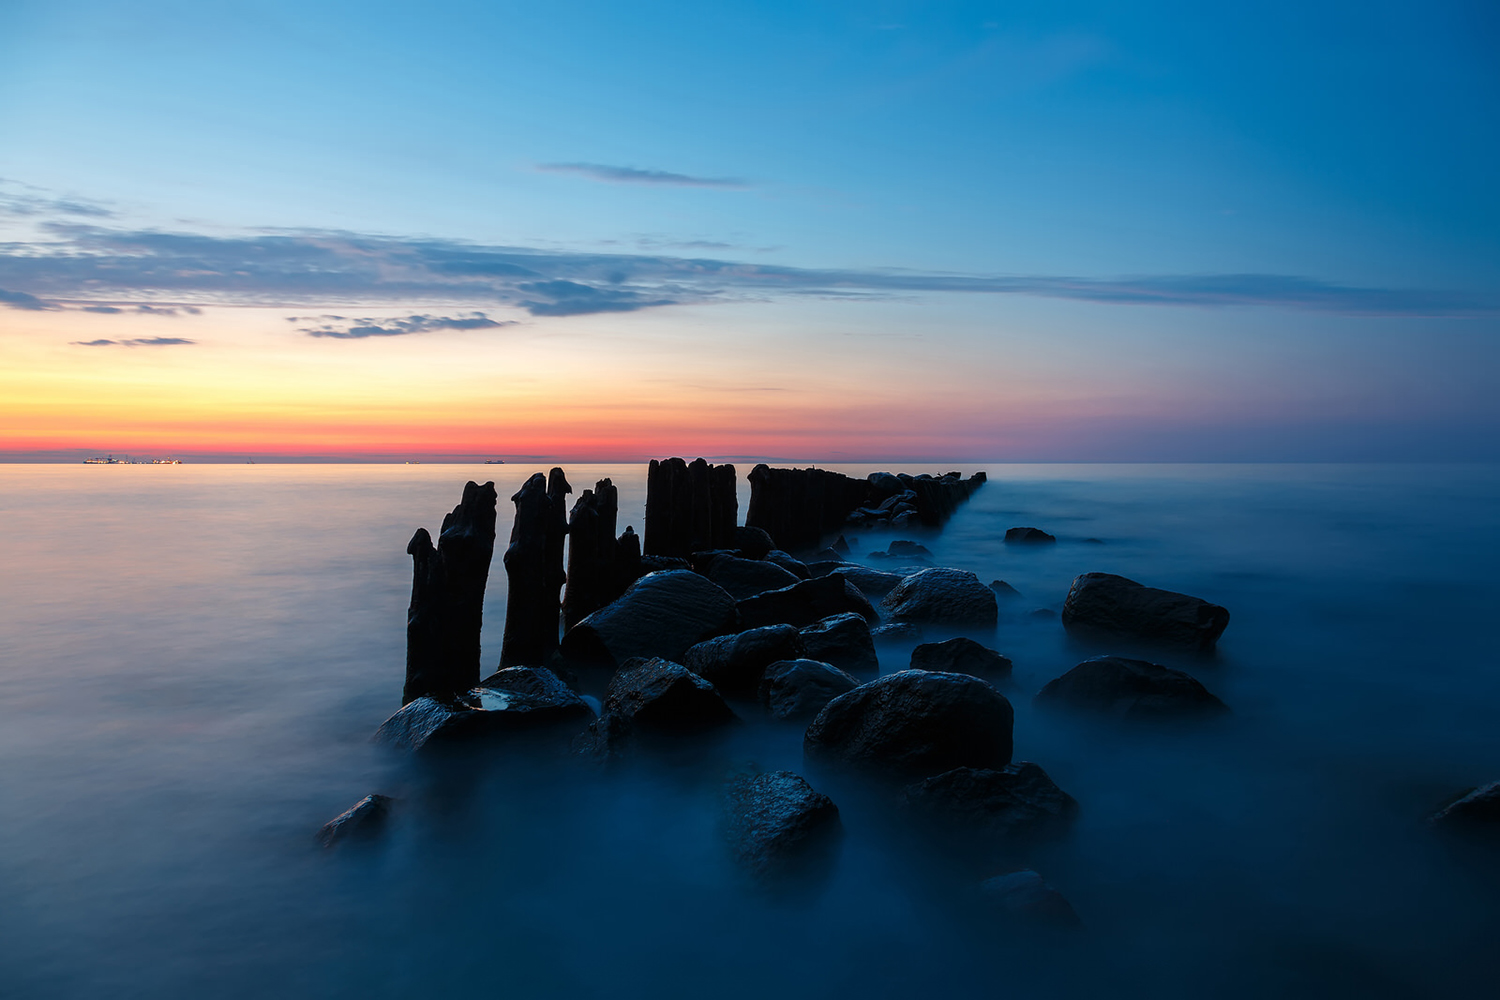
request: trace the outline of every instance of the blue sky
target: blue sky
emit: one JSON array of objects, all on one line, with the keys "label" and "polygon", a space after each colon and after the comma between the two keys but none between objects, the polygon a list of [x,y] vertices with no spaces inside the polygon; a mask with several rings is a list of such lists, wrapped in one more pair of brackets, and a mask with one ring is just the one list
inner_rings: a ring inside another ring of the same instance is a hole
[{"label": "blue sky", "polygon": [[[920,322],[887,300],[921,301],[935,321],[920,328],[938,356],[1006,368],[1025,351],[1055,403],[1098,392],[1097,380],[1070,380],[1069,367],[1131,369],[1131,401],[1065,437],[975,457],[1497,457],[1500,287],[1500,59],[1500,14],[1488,3],[1055,4],[107,3],[0,1],[0,288],[20,313],[26,295],[68,312],[148,301],[208,308],[173,329],[177,340],[212,339],[215,304],[349,317],[343,331],[407,317],[399,337],[454,336],[483,322],[496,338],[516,324],[567,323],[606,311],[699,310],[701,364],[713,364],[713,337],[753,336],[767,307],[815,340],[868,332],[864,352]],[[1217,453],[1202,424],[1222,437],[1248,443]],[[315,253],[330,232],[345,242],[332,257]],[[389,278],[417,252],[423,274]],[[497,277],[496,264],[520,261],[527,273]],[[1224,406],[1204,408],[1203,387],[1214,387]]]}]

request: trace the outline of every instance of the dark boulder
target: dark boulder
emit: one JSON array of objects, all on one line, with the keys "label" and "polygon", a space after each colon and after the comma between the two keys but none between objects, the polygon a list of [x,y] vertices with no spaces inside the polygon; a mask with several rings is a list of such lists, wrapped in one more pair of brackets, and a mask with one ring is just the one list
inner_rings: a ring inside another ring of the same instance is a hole
[{"label": "dark boulder", "polygon": [[1004,542],[1008,544],[1050,544],[1056,542],[1056,537],[1035,527],[1014,527],[1007,530],[1004,537]]},{"label": "dark boulder", "polygon": [[685,653],[682,662],[691,671],[707,680],[725,694],[737,696],[755,696],[766,666],[776,661],[803,657],[805,651],[799,632],[794,626],[782,624],[751,629],[736,634],[720,636],[692,646]]},{"label": "dark boulder", "polygon": [[869,558],[885,560],[900,560],[908,562],[929,562],[933,554],[924,546],[916,542],[908,540],[893,540],[889,544],[885,552],[869,552]]},{"label": "dark boulder", "polygon": [[1101,656],[1084,661],[1043,687],[1034,700],[1038,707],[1056,707],[1100,713],[1131,720],[1141,720],[1221,715],[1228,712],[1227,706],[1190,675],[1184,672],[1142,660],[1113,656]]},{"label": "dark boulder", "polygon": [[769,561],[753,560],[728,556],[721,556],[713,560],[706,574],[709,579],[721,587],[738,601],[770,590],[775,590],[795,584],[801,579],[789,571]]},{"label": "dark boulder", "polygon": [[776,565],[787,571],[798,579],[809,579],[812,575],[806,563],[779,549],[774,549],[765,555],[765,561]]},{"label": "dark boulder", "polygon": [[643,555],[640,560],[641,573],[665,572],[676,570],[689,570],[693,568],[690,560],[683,557],[656,555]]},{"label": "dark boulder", "polygon": [[585,618],[565,634],[560,651],[570,660],[617,665],[636,656],[659,656],[679,661],[689,647],[710,638],[735,631],[739,627],[733,598],[719,586],[692,571],[676,570],[649,574],[634,582],[617,601]]},{"label": "dark boulder", "polygon": [[1084,634],[1123,635],[1147,642],[1174,646],[1202,652],[1211,652],[1230,619],[1229,612],[1224,608],[1195,597],[1144,586],[1121,576],[1103,573],[1085,573],[1073,581],[1062,612],[1062,623],[1071,631]]},{"label": "dark boulder", "polygon": [[663,732],[690,732],[710,729],[733,721],[735,717],[712,684],[680,664],[661,658],[628,660],[611,680],[603,706],[603,714],[627,721],[633,728]]},{"label": "dark boulder", "polygon": [[841,577],[822,577],[799,582],[791,586],[763,593],[739,602],[737,606],[742,627],[749,628],[775,624],[789,624],[801,627],[831,616],[847,612],[858,613],[871,622],[878,621],[878,616],[873,607],[854,585]]},{"label": "dark boulder", "polygon": [[492,740],[527,731],[581,727],[593,714],[585,702],[545,667],[513,667],[500,670],[473,689],[453,699],[417,698],[385,721],[376,732],[374,741],[399,749],[412,751],[458,746]]},{"label": "dark boulder", "polygon": [[964,626],[994,626],[998,619],[998,606],[994,592],[980,582],[978,577],[972,572],[946,568],[929,568],[906,577],[881,602],[889,620],[897,622],[907,621]]},{"label": "dark boulder", "polygon": [[1048,608],[1037,608],[1028,613],[1028,617],[1036,621],[1053,621],[1058,619],[1059,615],[1055,610]]},{"label": "dark boulder", "polygon": [[1006,925],[1045,929],[1068,929],[1082,926],[1079,918],[1068,900],[1035,871],[1024,869],[984,880],[977,887],[978,901],[987,915]]},{"label": "dark boulder", "polygon": [[847,673],[825,662],[809,659],[792,659],[772,663],[766,669],[760,684],[759,693],[762,704],[773,717],[782,720],[810,719],[818,714],[829,701],[858,687],[860,682]]},{"label": "dark boulder", "polygon": [[898,573],[879,570],[859,565],[850,564],[834,567],[828,575],[839,575],[850,581],[864,594],[873,601],[881,599],[899,584],[904,577]]},{"label": "dark boulder", "polygon": [[775,548],[775,543],[768,532],[758,527],[738,526],[733,529],[730,545],[739,550],[744,557],[754,559],[762,559]]},{"label": "dark boulder", "polygon": [[1500,782],[1495,782],[1472,790],[1452,801],[1433,815],[1429,821],[1433,827],[1444,832],[1490,841],[1500,847]]},{"label": "dark boulder", "polygon": [[869,624],[861,615],[851,612],[829,617],[800,629],[800,638],[806,657],[828,663],[842,670],[858,673],[878,673],[879,662]]},{"label": "dark boulder", "polygon": [[1009,763],[1012,750],[1013,707],[989,684],[968,675],[907,670],[878,678],[832,700],[815,718],[804,736],[804,751],[809,759],[855,767],[882,776],[907,780],[961,767],[1000,768]]},{"label": "dark boulder", "polygon": [[811,875],[830,862],[842,830],[836,805],[825,795],[813,789],[803,778],[787,770],[734,779],[727,790],[723,827],[734,861],[755,879],[770,880]]},{"label": "dark boulder", "polygon": [[990,589],[996,593],[998,600],[1012,600],[1020,598],[1022,595],[1016,588],[1004,581],[1000,580],[994,580],[989,585]]},{"label": "dark boulder", "polygon": [[323,847],[330,848],[341,843],[372,840],[383,831],[389,818],[394,799],[380,794],[371,794],[323,826],[316,834],[316,840]]},{"label": "dark boulder", "polygon": [[877,626],[871,630],[872,639],[878,643],[889,643],[893,644],[908,643],[919,643],[924,634],[921,627],[912,623],[902,622],[884,624]]},{"label": "dark boulder", "polygon": [[690,556],[689,562],[692,569],[701,574],[708,575],[714,561],[721,557],[741,557],[740,551],[731,549],[707,549],[693,552]]},{"label": "dark boulder", "polygon": [[942,642],[920,644],[913,650],[910,662],[911,669],[968,674],[989,681],[1005,681],[1011,677],[1012,661],[1001,654],[969,638],[957,637]]},{"label": "dark boulder", "polygon": [[826,559],[822,560],[811,560],[805,563],[809,571],[809,578],[817,578],[827,576],[837,571],[850,568],[865,568],[860,564],[841,559]]},{"label": "dark boulder", "polygon": [[1077,816],[1078,802],[1059,788],[1039,765],[1031,762],[1020,762],[996,769],[958,767],[905,788],[904,803],[914,816],[945,836],[1006,854],[1044,838],[1062,833]]}]

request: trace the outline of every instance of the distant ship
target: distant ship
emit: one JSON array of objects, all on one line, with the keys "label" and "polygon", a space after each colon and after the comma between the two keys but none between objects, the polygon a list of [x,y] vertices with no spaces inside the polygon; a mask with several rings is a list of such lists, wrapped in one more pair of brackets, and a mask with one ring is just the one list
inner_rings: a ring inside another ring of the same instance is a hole
[{"label": "distant ship", "polygon": [[138,464],[167,465],[175,465],[182,464],[180,460],[173,459],[131,460],[128,456],[117,459],[111,453],[107,458],[95,457],[83,460],[83,464],[115,465],[120,464],[134,465]]},{"label": "distant ship", "polygon": [[494,465],[500,465],[505,464],[504,460],[500,459],[493,460],[486,460],[483,464]]}]

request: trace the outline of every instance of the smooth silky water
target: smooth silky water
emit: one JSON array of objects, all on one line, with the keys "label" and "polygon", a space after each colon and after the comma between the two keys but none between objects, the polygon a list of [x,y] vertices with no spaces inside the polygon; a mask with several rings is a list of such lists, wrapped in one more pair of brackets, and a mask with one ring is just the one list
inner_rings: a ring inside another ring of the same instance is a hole
[{"label": "smooth silky water", "polygon": [[[947,882],[953,871],[888,831],[874,807],[803,767],[799,730],[753,717],[729,735],[614,771],[515,751],[423,768],[370,744],[370,733],[400,704],[412,530],[438,528],[468,479],[496,480],[502,512],[485,613],[485,673],[499,657],[511,495],[534,469],[521,466],[4,466],[0,475],[0,995],[20,997],[436,996],[440,995],[694,997],[1459,995],[1486,984],[1500,917],[1500,883],[1493,866],[1435,843],[1420,820],[1451,793],[1500,777],[1500,663],[1493,646],[1500,473],[1494,466],[985,466],[991,479],[940,533],[911,532],[947,564],[1020,589],[995,634],[968,633],[1015,659],[1016,758],[1039,761],[1083,810],[1072,835],[1028,859],[1071,900],[1086,926],[1075,935],[1039,940],[976,922]],[[1059,609],[1072,576],[1097,569],[1223,603],[1234,615],[1215,658],[1153,657],[1192,672],[1234,709],[1221,726],[1156,732],[1037,715],[1030,696],[1083,657],[1130,647],[1078,643],[1032,609]],[[724,777],[755,767],[806,772],[842,804],[847,835],[829,881],[800,894],[768,895],[746,885],[728,863],[715,823]],[[319,850],[312,837],[321,824],[373,790],[403,799],[388,835],[365,849]],[[621,487],[621,523],[643,528],[644,466],[568,466],[575,494],[607,475]],[[1030,524],[1058,535],[1055,547],[1006,547],[1003,532]],[[905,667],[908,648],[881,650],[884,672]],[[853,531],[864,553],[896,536]]]}]

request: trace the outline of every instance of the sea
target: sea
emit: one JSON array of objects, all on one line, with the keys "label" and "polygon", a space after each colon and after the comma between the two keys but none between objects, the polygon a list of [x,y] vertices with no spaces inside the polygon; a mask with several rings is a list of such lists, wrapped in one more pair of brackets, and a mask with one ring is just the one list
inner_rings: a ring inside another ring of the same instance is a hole
[{"label": "sea", "polygon": [[[1423,819],[1460,791],[1500,779],[1500,526],[1500,469],[1492,465],[982,465],[990,479],[941,531],[848,533],[857,559],[901,536],[926,544],[935,560],[1017,588],[996,630],[966,633],[1012,658],[1016,759],[1037,761],[1081,806],[1073,831],[1025,860],[1072,902],[1082,928],[1039,936],[979,918],[940,857],[890,830],[878,802],[849,797],[804,765],[800,727],[775,724],[741,705],[744,725],[683,755],[606,768],[518,749],[432,767],[372,744],[371,733],[401,704],[412,531],[438,528],[468,479],[496,482],[502,510],[485,611],[485,672],[497,664],[507,591],[501,564],[514,493],[537,468],[519,465],[0,465],[0,997],[509,997],[1407,997],[1492,995],[1500,918],[1500,864],[1435,837]],[[1233,616],[1214,657],[1146,653],[1194,675],[1233,710],[1219,725],[1167,729],[1040,714],[1031,705],[1038,688],[1089,655],[1143,651],[1070,638],[1055,616],[1076,574],[1105,571],[1224,604]],[[732,866],[718,823],[725,778],[754,768],[803,772],[840,802],[845,835],[827,878],[798,892],[766,892]],[[376,842],[328,851],[314,843],[318,827],[373,791],[398,797],[393,822]],[[643,529],[643,465],[565,465],[575,494],[607,476],[621,489],[620,525]],[[1006,546],[1012,526],[1037,526],[1057,536],[1055,546]],[[907,667],[909,647],[881,647],[883,673]],[[827,465],[857,476],[875,467]]]}]

